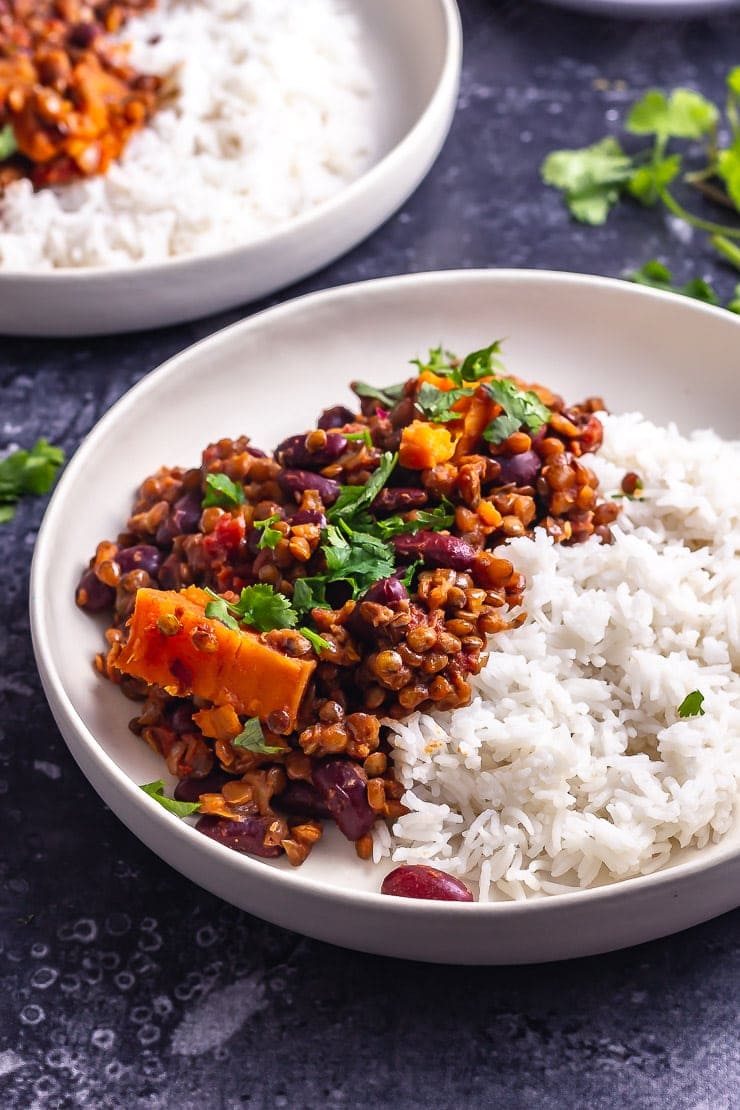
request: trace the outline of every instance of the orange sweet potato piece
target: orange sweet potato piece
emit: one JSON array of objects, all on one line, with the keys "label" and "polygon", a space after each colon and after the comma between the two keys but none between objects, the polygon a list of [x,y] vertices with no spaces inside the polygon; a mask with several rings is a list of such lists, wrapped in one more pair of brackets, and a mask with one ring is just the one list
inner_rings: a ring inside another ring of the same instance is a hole
[{"label": "orange sweet potato piece", "polygon": [[292,728],[308,682],[316,666],[315,662],[291,658],[266,645],[258,633],[243,629],[231,630],[219,621],[204,616],[209,595],[194,586],[179,592],[141,589],[137,592],[135,608],[129,622],[131,635],[114,665],[123,672],[162,687],[175,696],[196,695],[218,706],[231,706],[236,714],[265,719],[273,712],[284,709],[288,714]]},{"label": "orange sweet potato piece", "polygon": [[417,420],[403,428],[399,452],[399,462],[401,466],[411,469],[428,469],[451,460],[455,450],[455,443],[449,429],[443,426]]},{"label": "orange sweet potato piece", "polygon": [[489,396],[484,389],[478,388],[470,399],[469,405],[465,414],[462,432],[456,444],[455,456],[456,460],[475,451],[489,422],[502,410]]}]

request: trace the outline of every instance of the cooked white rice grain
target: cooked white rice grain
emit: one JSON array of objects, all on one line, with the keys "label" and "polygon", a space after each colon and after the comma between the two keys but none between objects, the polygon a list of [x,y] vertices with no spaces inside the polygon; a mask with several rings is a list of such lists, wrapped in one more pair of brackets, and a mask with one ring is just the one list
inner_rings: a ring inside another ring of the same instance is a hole
[{"label": "cooked white rice grain", "polygon": [[0,268],[38,270],[66,267],[125,266],[240,245],[328,199],[358,176],[374,161],[374,84],[361,44],[359,23],[341,0],[159,0],[155,11],[131,19],[120,36],[132,44],[131,62],[145,73],[172,74],[176,95],[129,144],[123,156],[105,175],[37,192],[26,179],[13,184],[0,199]]},{"label": "cooked white rice grain", "polygon": [[[415,714],[403,723],[391,722],[395,768],[410,812],[394,822],[391,837],[378,833],[374,856],[400,863],[433,863],[477,887],[480,900],[560,893],[607,880],[649,873],[666,864],[678,847],[701,847],[725,834],[735,822],[740,777],[740,448],[705,431],[686,438],[634,415],[604,416],[605,436],[602,452],[589,458],[605,494],[618,491],[624,471],[635,470],[645,482],[642,501],[625,500],[611,546],[593,540],[571,547],[556,546],[544,533],[509,541],[507,554],[527,579],[524,626],[490,638],[490,661],[473,683],[473,704],[450,713]],[[694,689],[703,692],[705,715],[681,719],[676,709]]]}]

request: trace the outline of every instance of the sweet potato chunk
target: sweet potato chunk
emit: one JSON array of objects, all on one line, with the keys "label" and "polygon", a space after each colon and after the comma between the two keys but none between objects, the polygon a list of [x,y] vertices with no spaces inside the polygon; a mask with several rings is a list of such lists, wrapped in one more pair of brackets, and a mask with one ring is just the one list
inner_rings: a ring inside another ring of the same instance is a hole
[{"label": "sweet potato chunk", "polygon": [[266,719],[272,712],[283,710],[288,713],[292,728],[308,682],[315,667],[315,662],[291,658],[266,645],[259,634],[245,629],[231,630],[219,621],[205,617],[205,607],[210,599],[205,592],[193,586],[181,591],[139,590],[130,623],[130,636],[115,665],[121,671],[162,687],[175,696],[196,695],[218,706],[231,706],[237,714]]},{"label": "sweet potato chunk", "polygon": [[399,461],[401,466],[411,469],[429,469],[452,458],[455,451],[455,444],[452,436],[446,427],[418,420],[403,428],[399,453]]}]

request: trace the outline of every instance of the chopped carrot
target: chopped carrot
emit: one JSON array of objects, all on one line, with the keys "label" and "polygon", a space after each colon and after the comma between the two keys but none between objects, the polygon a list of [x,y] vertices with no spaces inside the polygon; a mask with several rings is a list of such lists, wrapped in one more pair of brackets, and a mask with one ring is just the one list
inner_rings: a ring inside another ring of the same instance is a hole
[{"label": "chopped carrot", "polygon": [[232,630],[219,621],[205,617],[205,608],[210,599],[207,593],[195,587],[189,587],[181,592],[139,589],[130,623],[129,639],[114,664],[121,671],[161,687],[174,696],[196,695],[218,706],[231,706],[236,714],[267,719],[270,713],[282,710],[288,713],[292,729],[309,680],[316,666],[315,662],[291,658],[269,647],[258,633],[246,629]]}]

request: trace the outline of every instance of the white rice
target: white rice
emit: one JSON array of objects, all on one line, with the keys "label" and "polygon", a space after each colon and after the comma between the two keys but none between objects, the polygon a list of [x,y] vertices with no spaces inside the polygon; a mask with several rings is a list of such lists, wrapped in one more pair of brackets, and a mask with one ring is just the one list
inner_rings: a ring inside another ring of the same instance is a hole
[{"label": "white rice", "polygon": [[[568,548],[555,546],[545,534],[510,541],[508,555],[528,580],[523,603],[529,617],[520,629],[490,638],[491,660],[474,682],[474,703],[452,713],[416,714],[404,724],[393,723],[394,762],[410,812],[375,835],[375,860],[388,855],[397,863],[430,862],[478,887],[480,900],[554,894],[608,880],[653,872],[683,846],[701,847],[720,838],[734,823],[740,778],[740,444],[727,444],[705,431],[684,439],[674,428],[658,428],[637,414],[605,417],[605,447],[592,461],[605,493],[617,491],[625,470],[636,470],[646,482],[643,501],[626,501],[610,547],[594,540]],[[703,692],[705,715],[680,719],[676,709],[694,689]]]},{"label": "white rice", "polygon": [[342,0],[160,0],[156,11],[130,20],[120,37],[132,43],[132,63],[141,70],[162,75],[174,72],[175,97],[128,146],[122,158],[104,176],[34,193],[29,181],[14,183],[0,200],[0,267],[32,271],[59,267],[126,266],[239,245],[317,205],[358,177],[373,162],[373,80],[362,48],[359,21]]}]

